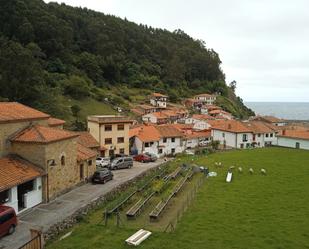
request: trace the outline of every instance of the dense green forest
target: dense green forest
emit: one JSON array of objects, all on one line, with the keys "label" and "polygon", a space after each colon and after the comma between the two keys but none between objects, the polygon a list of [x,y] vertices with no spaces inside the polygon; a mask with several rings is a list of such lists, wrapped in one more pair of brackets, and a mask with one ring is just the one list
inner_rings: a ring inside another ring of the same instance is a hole
[{"label": "dense green forest", "polygon": [[[252,114],[234,94],[230,87],[225,84],[225,77],[220,67],[221,62],[218,54],[213,49],[208,49],[203,41],[195,40],[179,29],[173,32],[165,30],[153,28],[146,25],[138,25],[127,20],[86,9],[72,7],[62,4],[51,3],[47,4],[40,0],[0,0],[0,100],[18,101],[37,108],[56,116],[65,118],[69,115],[78,116],[79,106],[75,104],[73,110],[70,106],[75,100],[82,101],[88,99],[103,102],[108,98],[110,105],[124,105],[137,99],[136,95],[142,94],[144,89],[162,92],[168,94],[172,101],[178,101],[182,98],[197,93],[206,92],[219,93],[231,101],[234,109],[238,110],[238,117]],[[141,89],[132,93],[123,89]],[[227,109],[231,103],[226,103]],[[65,99],[72,99],[68,103]]]}]

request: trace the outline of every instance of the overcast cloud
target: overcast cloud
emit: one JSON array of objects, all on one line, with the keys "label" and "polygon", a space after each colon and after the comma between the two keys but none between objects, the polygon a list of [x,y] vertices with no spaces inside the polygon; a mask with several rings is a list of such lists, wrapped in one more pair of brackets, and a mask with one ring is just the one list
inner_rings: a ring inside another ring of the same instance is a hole
[{"label": "overcast cloud", "polygon": [[109,14],[115,15],[132,21],[170,30],[181,29],[195,38],[204,40],[207,46],[217,51],[223,63],[222,67],[226,75],[227,84],[233,80],[237,80],[237,93],[246,101],[286,101],[309,102],[309,1],[305,0],[232,0],[190,0],[157,0],[153,1],[137,0],[59,0],[69,5],[85,7]]}]

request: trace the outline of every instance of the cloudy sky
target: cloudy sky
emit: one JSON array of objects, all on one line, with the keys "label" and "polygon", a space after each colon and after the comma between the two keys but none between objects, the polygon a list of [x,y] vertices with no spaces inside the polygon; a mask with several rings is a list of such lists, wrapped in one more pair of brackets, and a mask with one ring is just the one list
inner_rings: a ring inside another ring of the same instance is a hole
[{"label": "cloudy sky", "polygon": [[246,101],[270,101],[309,102],[309,0],[303,0],[219,0],[215,1],[211,0],[157,0],[153,1],[137,0],[59,0],[69,5],[85,7],[131,20],[132,21],[170,30],[181,29],[195,38],[204,40],[207,46],[213,48],[218,52],[223,63],[222,67],[226,75],[227,82],[237,80],[237,93]]}]

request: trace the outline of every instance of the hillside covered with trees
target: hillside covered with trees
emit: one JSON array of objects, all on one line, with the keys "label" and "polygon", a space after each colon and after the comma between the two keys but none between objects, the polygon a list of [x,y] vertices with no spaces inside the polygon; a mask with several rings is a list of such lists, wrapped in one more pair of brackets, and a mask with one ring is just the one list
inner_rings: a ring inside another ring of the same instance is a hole
[{"label": "hillside covered with trees", "polygon": [[[75,101],[92,100],[103,102],[107,97],[111,101],[108,105],[125,105],[138,99],[134,94],[138,95],[152,91],[158,91],[168,94],[172,101],[178,101],[193,94],[205,92],[220,93],[226,101],[227,110],[232,106],[240,117],[252,114],[251,110],[247,109],[242,102],[225,83],[225,77],[220,67],[221,62],[218,54],[213,50],[206,47],[204,42],[200,40],[195,40],[179,29],[173,32],[142,25],[138,25],[132,22],[86,9],[78,8],[52,3],[47,4],[40,0],[12,0],[8,1],[0,0],[0,100],[18,101],[37,108],[61,118],[78,114],[78,108],[70,108]],[[133,93],[124,89],[137,89]]]}]

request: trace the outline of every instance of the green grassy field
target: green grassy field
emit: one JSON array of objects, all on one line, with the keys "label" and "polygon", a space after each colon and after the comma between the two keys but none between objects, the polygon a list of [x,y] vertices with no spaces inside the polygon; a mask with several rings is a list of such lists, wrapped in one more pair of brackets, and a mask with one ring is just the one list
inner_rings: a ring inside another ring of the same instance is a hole
[{"label": "green grassy field", "polygon": [[[143,242],[140,248],[146,249],[159,248],[195,249],[204,248],[218,249],[222,248],[253,249],[298,249],[309,248],[309,151],[274,148],[240,151],[235,151],[213,154],[207,157],[183,157],[180,161],[193,161],[198,164],[207,166],[218,173],[218,177],[208,178],[197,194],[196,198],[184,214],[174,232],[166,233],[159,231],[154,231],[147,241]],[[131,248],[123,242],[136,231],[136,227],[125,223],[123,227],[117,228],[113,225],[106,227],[102,224],[101,216],[94,213],[83,222],[75,226],[71,236],[61,241],[56,241],[47,245],[49,249],[58,248],[62,249],[77,248]],[[225,183],[225,175],[229,166],[243,167],[243,174],[239,173],[235,170],[232,183]],[[259,171],[264,167],[267,171],[267,176],[262,176]],[[223,168],[214,167],[214,162],[222,162]],[[251,167],[256,171],[251,176],[247,170]]]}]

